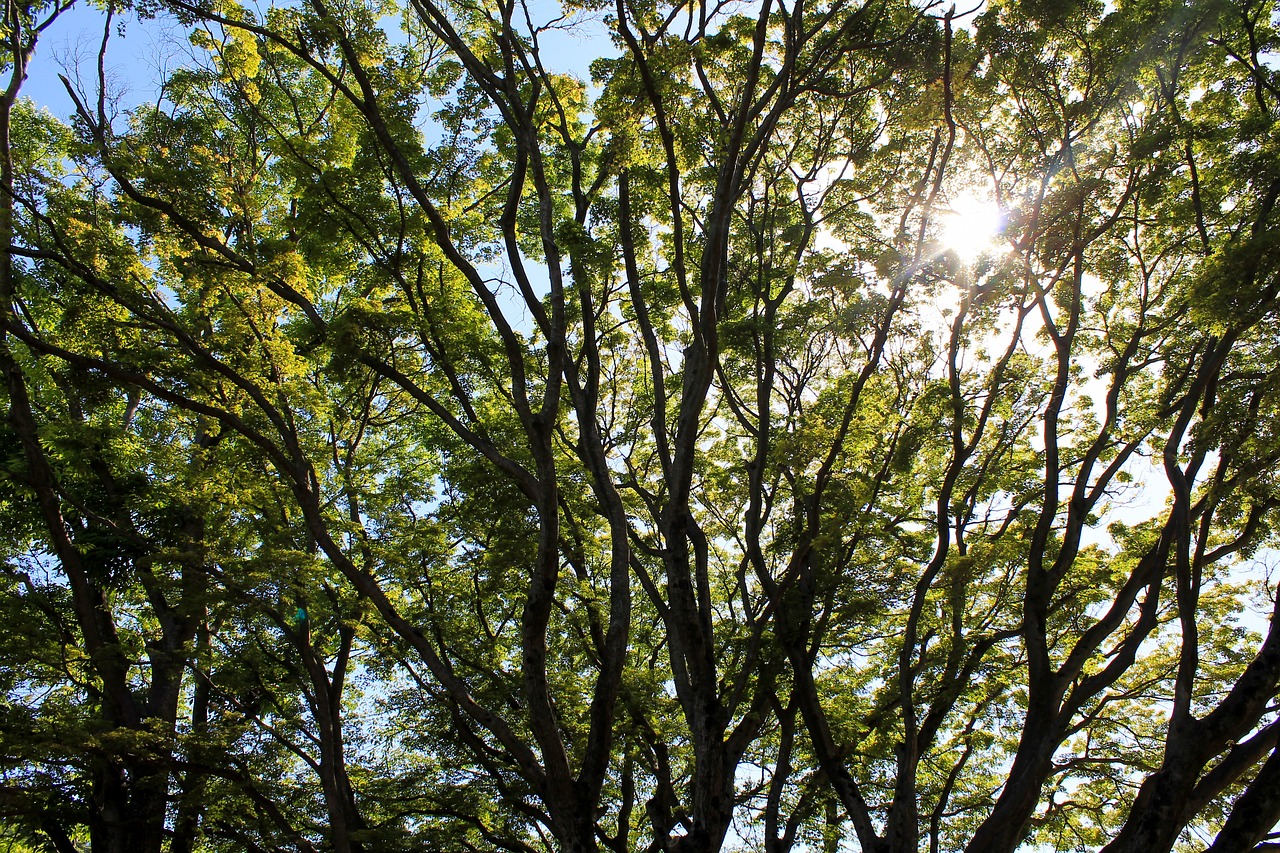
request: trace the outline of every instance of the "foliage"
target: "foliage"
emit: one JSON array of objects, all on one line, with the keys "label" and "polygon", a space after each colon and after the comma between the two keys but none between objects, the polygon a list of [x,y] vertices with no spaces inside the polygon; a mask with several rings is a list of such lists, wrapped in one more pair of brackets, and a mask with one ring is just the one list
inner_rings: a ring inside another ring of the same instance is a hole
[{"label": "foliage", "polygon": [[[0,107],[0,352],[6,419],[1,429],[0,834],[16,851],[616,851],[1140,851],[1261,849],[1280,821],[1280,623],[1274,574],[1280,457],[1280,80],[1276,5],[1255,1],[993,2],[973,15],[906,0],[734,4],[313,0],[263,8],[226,0],[104,4],[98,71],[64,77],[75,110],[66,123],[20,96],[24,78],[55,73],[34,48],[68,4],[7,5]],[[127,15],[183,27],[191,50],[145,104],[116,111],[106,70]],[[1001,213],[1001,233],[959,239],[954,217],[981,198]]]}]

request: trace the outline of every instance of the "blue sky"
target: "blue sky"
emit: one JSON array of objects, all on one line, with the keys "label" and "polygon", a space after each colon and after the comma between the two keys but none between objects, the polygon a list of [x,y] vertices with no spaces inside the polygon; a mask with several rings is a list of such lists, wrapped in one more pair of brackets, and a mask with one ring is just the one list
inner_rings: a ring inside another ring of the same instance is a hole
[{"label": "blue sky", "polygon": [[[68,117],[74,107],[58,76],[63,73],[75,82],[77,73],[82,74],[87,88],[95,85],[97,56],[101,44],[105,15],[103,11],[81,0],[61,15],[41,36],[22,93],[61,117]],[[180,62],[187,45],[185,35],[175,23],[167,19],[138,20],[131,12],[120,12],[115,16],[105,64],[111,94],[117,98],[118,109],[128,109],[152,97],[161,71]]]},{"label": "blue sky", "polygon": [[[185,63],[192,51],[183,28],[167,16],[141,21],[130,11],[116,14],[105,63],[110,89],[119,110],[128,110],[155,96],[156,82],[168,70]],[[74,83],[77,69],[84,77],[85,89],[94,89],[97,57],[103,35],[104,11],[81,0],[61,15],[42,35],[21,93],[61,117],[68,118],[74,108],[58,76],[65,73]],[[589,64],[599,56],[617,54],[600,21],[584,20],[575,23],[571,30],[557,29],[541,34],[543,61],[554,70],[590,80]],[[530,9],[535,25],[550,21],[559,14],[558,4],[544,0],[531,0]]]}]

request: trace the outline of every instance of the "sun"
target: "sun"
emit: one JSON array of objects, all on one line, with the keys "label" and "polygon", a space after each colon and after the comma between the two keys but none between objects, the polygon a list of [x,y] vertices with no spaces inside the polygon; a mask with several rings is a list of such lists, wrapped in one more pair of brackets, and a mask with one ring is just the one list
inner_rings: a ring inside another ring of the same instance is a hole
[{"label": "sun", "polygon": [[945,249],[953,252],[966,263],[976,260],[980,255],[993,249],[1005,223],[1005,216],[998,204],[994,201],[969,191],[954,198],[949,207],[939,218],[939,240]]}]

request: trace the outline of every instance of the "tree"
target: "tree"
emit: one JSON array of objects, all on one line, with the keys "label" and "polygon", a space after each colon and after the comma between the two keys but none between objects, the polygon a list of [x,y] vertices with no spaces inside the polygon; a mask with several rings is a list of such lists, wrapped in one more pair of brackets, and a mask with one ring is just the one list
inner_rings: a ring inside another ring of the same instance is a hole
[{"label": "tree", "polygon": [[[1253,1],[994,4],[976,17],[905,1],[740,4],[311,1],[273,8],[168,0],[132,10],[186,26],[194,56],[160,81],[155,103],[116,113],[105,68],[125,6],[107,2],[95,83],[64,82],[76,110],[69,126],[18,97],[41,32],[65,7],[9,4],[6,14],[0,365],[6,373],[4,820],[31,843],[57,850],[799,850],[1254,850],[1280,824],[1280,622],[1269,564],[1275,548],[1280,268],[1275,6]],[[944,238],[947,212],[988,193],[1006,221],[993,244],[957,247]],[[585,81],[553,62],[557,40],[585,31],[610,40]]]}]

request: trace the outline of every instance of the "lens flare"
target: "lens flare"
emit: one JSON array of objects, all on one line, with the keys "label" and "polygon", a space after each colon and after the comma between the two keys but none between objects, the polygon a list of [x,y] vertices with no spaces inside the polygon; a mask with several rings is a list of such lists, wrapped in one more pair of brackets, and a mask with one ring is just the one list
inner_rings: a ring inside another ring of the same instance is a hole
[{"label": "lens flare", "polygon": [[1003,228],[1005,218],[998,204],[991,200],[982,198],[973,193],[965,193],[954,199],[949,209],[939,217],[939,241],[946,250],[953,252],[963,261],[972,262],[985,252],[994,249]]}]

